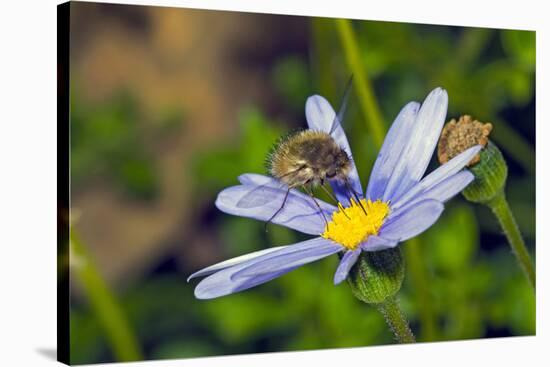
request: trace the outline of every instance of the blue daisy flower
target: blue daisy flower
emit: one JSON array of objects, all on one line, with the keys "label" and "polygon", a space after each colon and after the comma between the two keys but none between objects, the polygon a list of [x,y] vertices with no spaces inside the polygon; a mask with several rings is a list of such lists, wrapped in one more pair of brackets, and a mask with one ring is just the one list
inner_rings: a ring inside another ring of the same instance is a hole
[{"label": "blue daisy flower", "polygon": [[[339,284],[345,279],[362,251],[377,251],[395,247],[399,243],[420,234],[435,223],[444,209],[443,203],[462,191],[475,177],[463,167],[480,151],[481,145],[470,148],[438,168],[423,178],[435,148],[446,117],[448,98],[446,91],[437,87],[427,97],[422,105],[416,102],[411,102],[404,106],[391,126],[372,170],[366,191],[364,193],[354,164],[349,174],[349,182],[354,190],[362,195],[359,203],[349,197],[349,192],[343,184],[334,180],[330,183],[339,202],[337,206],[318,200],[319,208],[308,195],[294,189],[289,192],[284,207],[271,222],[317,237],[296,244],[271,248],[241,256],[210,266],[191,275],[188,280],[201,276],[208,276],[195,287],[195,296],[200,299],[211,299],[244,290],[266,282],[306,264],[337,253],[343,253],[334,276],[334,284]],[[259,174],[244,174],[239,177],[240,184],[220,191],[215,204],[221,211],[234,215],[268,221],[279,208],[287,192],[277,179]],[[315,95],[308,98],[305,110],[309,129],[318,130],[330,133],[335,140],[347,153],[353,162],[350,147],[344,131],[337,120],[337,127],[332,126],[337,115],[327,100],[321,96]],[[246,200],[257,200],[264,205],[244,208],[236,204],[246,195],[250,196],[259,195]],[[262,195],[272,195],[269,201]],[[322,215],[329,219],[328,225]],[[258,187],[266,188],[262,190],[254,190]]]}]

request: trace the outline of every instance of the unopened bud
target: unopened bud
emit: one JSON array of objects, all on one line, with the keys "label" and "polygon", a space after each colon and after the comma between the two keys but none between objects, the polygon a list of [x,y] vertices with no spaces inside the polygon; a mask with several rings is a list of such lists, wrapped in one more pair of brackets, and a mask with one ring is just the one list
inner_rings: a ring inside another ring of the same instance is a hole
[{"label": "unopened bud", "polygon": [[362,252],[358,260],[350,272],[347,278],[353,293],[357,298],[366,303],[375,304],[379,304],[384,302],[389,298],[396,294],[400,289],[405,275],[405,267],[403,258],[399,247],[386,250],[373,252]]}]

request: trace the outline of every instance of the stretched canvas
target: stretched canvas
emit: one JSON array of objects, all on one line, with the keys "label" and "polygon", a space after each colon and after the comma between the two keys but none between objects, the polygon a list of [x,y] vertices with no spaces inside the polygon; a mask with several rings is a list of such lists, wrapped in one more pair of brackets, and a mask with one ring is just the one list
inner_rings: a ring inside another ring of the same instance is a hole
[{"label": "stretched canvas", "polygon": [[58,6],[58,359],[68,365],[323,349],[535,335],[535,31],[467,27],[85,2],[69,2]]}]

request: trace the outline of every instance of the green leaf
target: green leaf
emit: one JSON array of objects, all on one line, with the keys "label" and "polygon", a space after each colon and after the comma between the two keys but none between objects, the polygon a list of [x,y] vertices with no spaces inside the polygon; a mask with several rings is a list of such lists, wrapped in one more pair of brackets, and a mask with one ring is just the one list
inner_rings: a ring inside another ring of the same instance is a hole
[{"label": "green leaf", "polygon": [[501,30],[501,40],[504,50],[511,56],[512,56],[522,69],[527,72],[535,72],[536,54],[536,33],[533,31],[509,30]]},{"label": "green leaf", "polygon": [[269,121],[255,108],[250,107],[241,109],[239,116],[240,133],[235,141],[228,143],[219,143],[193,154],[193,176],[196,189],[203,193],[208,192],[215,193],[228,186],[237,184],[237,177],[244,173],[256,173],[265,174],[265,160],[271,148],[283,131],[273,122]]},{"label": "green leaf", "polygon": [[222,351],[220,351],[207,341],[202,341],[195,339],[190,339],[174,340],[163,343],[154,349],[151,356],[154,359],[168,359],[189,358],[218,355]]},{"label": "green leaf", "polygon": [[272,70],[272,79],[276,90],[282,95],[285,100],[285,102],[295,109],[302,111],[306,98],[311,92],[308,69],[304,59],[296,55],[292,55],[278,60]]},{"label": "green leaf", "polygon": [[454,206],[449,206],[446,210],[433,229],[426,233],[424,242],[428,248],[425,252],[430,256],[432,266],[444,272],[456,272],[464,270],[469,266],[478,247],[478,235],[479,237],[477,222],[473,211],[469,206],[462,204]]}]

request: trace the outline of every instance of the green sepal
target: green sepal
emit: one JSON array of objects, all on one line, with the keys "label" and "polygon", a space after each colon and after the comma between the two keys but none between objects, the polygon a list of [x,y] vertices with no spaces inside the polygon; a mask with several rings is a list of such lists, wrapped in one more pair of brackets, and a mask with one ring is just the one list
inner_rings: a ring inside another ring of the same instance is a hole
[{"label": "green sepal", "polygon": [[498,147],[489,141],[487,147],[480,152],[480,161],[468,169],[473,173],[475,177],[474,181],[462,192],[465,198],[471,202],[482,203],[488,203],[504,190],[507,177],[508,169],[507,165]]},{"label": "green sepal", "polygon": [[383,303],[389,298],[396,294],[401,288],[405,273],[405,268],[404,261],[399,246],[391,249],[373,252],[362,252],[359,258],[349,274],[347,280],[351,287],[353,293],[357,298],[366,303],[375,304]]}]

